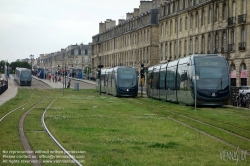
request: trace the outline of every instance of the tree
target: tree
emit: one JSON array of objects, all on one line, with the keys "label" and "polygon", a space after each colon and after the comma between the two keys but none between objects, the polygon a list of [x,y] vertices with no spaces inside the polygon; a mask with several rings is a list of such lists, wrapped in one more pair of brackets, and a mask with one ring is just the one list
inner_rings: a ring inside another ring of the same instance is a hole
[{"label": "tree", "polygon": [[84,74],[90,74],[91,72],[91,68],[89,67],[85,67],[84,70]]},{"label": "tree", "polygon": [[31,69],[31,65],[27,62],[15,61],[17,62],[13,62],[9,65],[12,69],[12,73],[14,73],[15,69],[18,67],[22,68],[26,68]]}]

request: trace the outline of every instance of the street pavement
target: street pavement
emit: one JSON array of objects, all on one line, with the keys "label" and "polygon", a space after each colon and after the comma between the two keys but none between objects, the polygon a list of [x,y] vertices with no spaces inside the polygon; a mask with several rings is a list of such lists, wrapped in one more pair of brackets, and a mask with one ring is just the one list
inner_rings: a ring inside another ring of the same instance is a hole
[{"label": "street pavement", "polygon": [[18,91],[18,88],[15,86],[14,79],[10,74],[10,78],[8,78],[8,88],[4,93],[0,95],[0,106],[14,97],[15,97]]}]

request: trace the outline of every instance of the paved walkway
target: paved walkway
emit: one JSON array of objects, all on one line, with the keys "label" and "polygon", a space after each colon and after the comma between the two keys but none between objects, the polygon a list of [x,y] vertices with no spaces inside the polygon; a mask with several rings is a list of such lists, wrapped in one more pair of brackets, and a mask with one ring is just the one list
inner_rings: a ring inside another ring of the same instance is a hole
[{"label": "paved walkway", "polygon": [[[63,88],[63,84],[62,80],[61,82],[56,82],[50,81],[47,79],[41,79],[34,76],[32,76],[32,79],[36,79],[41,81],[47,84],[48,85],[49,85],[53,88]],[[78,79],[69,77],[69,78],[66,79],[66,86],[70,78],[72,81],[71,80],[71,84],[70,88],[74,89],[74,82],[73,80],[82,82],[87,83],[93,85],[97,84],[93,81],[80,79]]]},{"label": "paved walkway", "polygon": [[8,88],[4,93],[0,95],[0,106],[11,99],[15,97],[18,91],[18,88],[15,86],[14,79],[10,74],[10,78],[8,78]]},{"label": "paved walkway", "polygon": [[46,84],[52,87],[53,88],[63,88],[63,86],[62,82],[56,82],[50,81],[47,79],[41,79],[34,76],[32,76],[32,79],[35,79],[45,83]]}]

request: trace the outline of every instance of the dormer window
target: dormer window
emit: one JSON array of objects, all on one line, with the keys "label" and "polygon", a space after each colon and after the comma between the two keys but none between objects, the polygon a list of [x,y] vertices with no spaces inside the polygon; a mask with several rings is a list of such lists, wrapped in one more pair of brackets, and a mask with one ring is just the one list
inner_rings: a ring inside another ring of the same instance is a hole
[{"label": "dormer window", "polygon": [[78,55],[78,49],[75,49],[74,51],[74,55]]},{"label": "dormer window", "polygon": [[85,54],[85,50],[83,50],[85,49],[81,50],[81,55],[84,55]]}]

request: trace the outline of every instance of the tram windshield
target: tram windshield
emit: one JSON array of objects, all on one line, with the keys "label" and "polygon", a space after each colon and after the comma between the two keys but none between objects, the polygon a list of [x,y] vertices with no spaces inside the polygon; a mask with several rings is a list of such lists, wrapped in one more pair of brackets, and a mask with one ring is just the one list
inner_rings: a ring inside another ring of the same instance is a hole
[{"label": "tram windshield", "polygon": [[199,79],[197,81],[197,89],[220,90],[223,90],[229,87],[229,78],[228,71],[228,67],[225,59],[220,57],[198,57],[196,58],[195,59],[195,65],[196,75],[200,76],[199,77]]},{"label": "tram windshield", "polygon": [[21,73],[21,77],[24,78],[30,78],[31,72],[29,71],[22,71]]},{"label": "tram windshield", "polygon": [[130,87],[135,86],[137,82],[136,81],[136,72],[134,68],[120,68],[122,69],[118,69],[117,74],[118,81],[118,85],[121,87]]}]

